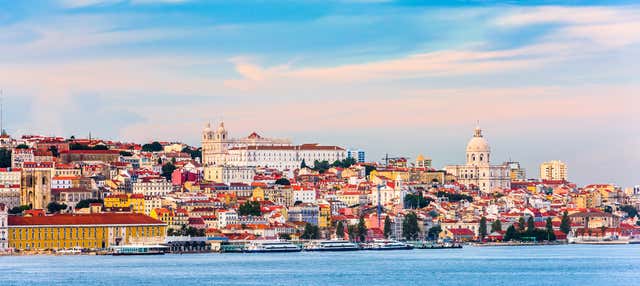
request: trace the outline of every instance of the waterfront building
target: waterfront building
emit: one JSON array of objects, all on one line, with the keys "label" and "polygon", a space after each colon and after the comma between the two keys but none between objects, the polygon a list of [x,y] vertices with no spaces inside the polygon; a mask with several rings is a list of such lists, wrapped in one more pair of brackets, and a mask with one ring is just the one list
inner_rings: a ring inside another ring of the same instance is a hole
[{"label": "waterfront building", "polygon": [[490,165],[491,149],[487,141],[483,136],[482,131],[479,127],[475,128],[474,135],[467,145],[466,152],[466,165],[451,165],[445,167],[446,171],[456,177],[458,182],[469,187],[474,186],[486,193],[491,192],[495,189],[510,189],[509,166],[505,164],[499,165]]},{"label": "waterfront building", "polygon": [[86,249],[103,249],[112,246],[120,245],[164,242],[166,235],[166,224],[148,216],[140,214],[118,213],[100,213],[96,214],[65,214],[45,216],[9,216],[8,220],[9,238],[9,247],[19,250],[34,250],[79,248]]},{"label": "waterfront building", "polygon": [[5,250],[6,252],[9,247],[8,240],[8,206],[0,202],[0,252],[4,252]]},{"label": "waterfront building", "polygon": [[319,225],[319,209],[318,205],[307,203],[302,203],[291,207],[288,211],[288,220],[292,222],[303,222],[310,223],[314,225]]},{"label": "waterfront building", "polygon": [[540,165],[540,180],[548,180],[565,181],[568,179],[567,174],[567,167],[565,163],[561,161],[557,160],[553,160],[551,161],[545,162]]}]

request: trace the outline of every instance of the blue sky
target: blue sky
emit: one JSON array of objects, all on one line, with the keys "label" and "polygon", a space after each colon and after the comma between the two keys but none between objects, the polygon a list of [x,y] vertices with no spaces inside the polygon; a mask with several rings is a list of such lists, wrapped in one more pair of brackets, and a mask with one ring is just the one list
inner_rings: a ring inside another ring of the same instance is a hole
[{"label": "blue sky", "polygon": [[147,141],[152,139],[179,140],[196,145],[204,122],[224,119],[233,136],[243,136],[255,130],[267,136],[292,138],[295,142],[318,142],[366,149],[371,159],[381,158],[385,153],[414,157],[421,153],[433,158],[436,167],[463,162],[465,146],[478,120],[492,146],[496,163],[508,159],[521,161],[531,177],[537,177],[537,164],[554,158],[568,162],[570,179],[582,184],[611,182],[626,186],[640,184],[640,128],[638,123],[640,55],[640,8],[631,1],[330,1],[274,1],[104,0],[0,1],[0,87],[4,90],[6,111],[5,125],[11,134],[40,133],[50,135],[93,135],[124,140]]}]

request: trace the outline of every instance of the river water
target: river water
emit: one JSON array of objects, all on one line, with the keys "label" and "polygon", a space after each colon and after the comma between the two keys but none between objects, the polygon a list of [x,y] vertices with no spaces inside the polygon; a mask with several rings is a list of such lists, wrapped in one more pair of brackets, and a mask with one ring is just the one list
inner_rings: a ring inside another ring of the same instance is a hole
[{"label": "river water", "polygon": [[178,286],[199,285],[514,285],[640,285],[640,245],[560,245],[554,246],[493,247],[466,247],[462,249],[392,251],[377,252],[373,251],[322,253],[315,252],[260,254],[191,254],[179,255],[114,257],[110,256],[22,256],[0,257],[0,285],[83,285],[174,285]]}]

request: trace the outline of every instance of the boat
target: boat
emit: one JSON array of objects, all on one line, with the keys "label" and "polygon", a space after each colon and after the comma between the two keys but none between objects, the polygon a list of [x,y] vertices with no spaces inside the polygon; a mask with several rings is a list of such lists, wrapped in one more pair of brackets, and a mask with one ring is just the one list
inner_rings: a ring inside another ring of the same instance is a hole
[{"label": "boat", "polygon": [[244,252],[251,253],[281,252],[298,252],[303,251],[301,247],[292,243],[286,241],[274,240],[270,241],[266,240],[257,240],[249,243],[244,250]]},{"label": "boat", "polygon": [[409,250],[415,248],[411,245],[406,243],[400,242],[393,240],[374,240],[373,242],[366,244],[365,245],[364,249],[367,250]]},{"label": "boat", "polygon": [[360,247],[355,243],[350,242],[345,240],[322,240],[320,241],[312,241],[305,244],[304,249],[306,251],[355,251],[360,250]]},{"label": "boat", "polygon": [[116,256],[122,256],[145,255],[164,255],[168,248],[167,246],[159,245],[125,245],[121,246],[115,246],[111,247],[112,250],[111,255]]}]

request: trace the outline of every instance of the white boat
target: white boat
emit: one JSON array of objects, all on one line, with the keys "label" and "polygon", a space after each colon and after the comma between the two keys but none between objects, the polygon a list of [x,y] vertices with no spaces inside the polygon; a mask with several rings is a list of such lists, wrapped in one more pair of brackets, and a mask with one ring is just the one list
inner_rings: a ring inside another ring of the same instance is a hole
[{"label": "white boat", "polygon": [[257,240],[249,243],[245,248],[244,252],[252,253],[275,252],[299,252],[303,249],[299,246],[286,241],[272,240],[271,241],[265,240]]},{"label": "white boat", "polygon": [[168,250],[168,246],[158,245],[125,245],[121,246],[115,246],[111,247],[113,256],[121,256],[142,255],[163,255]]},{"label": "white boat", "polygon": [[323,240],[319,241],[312,241],[304,245],[304,251],[355,251],[360,250],[360,247],[355,243],[350,242],[345,240]]},{"label": "white boat", "polygon": [[365,245],[364,249],[367,250],[409,250],[415,248],[411,245],[406,243],[400,242],[393,240],[375,240],[371,243],[369,243]]}]

